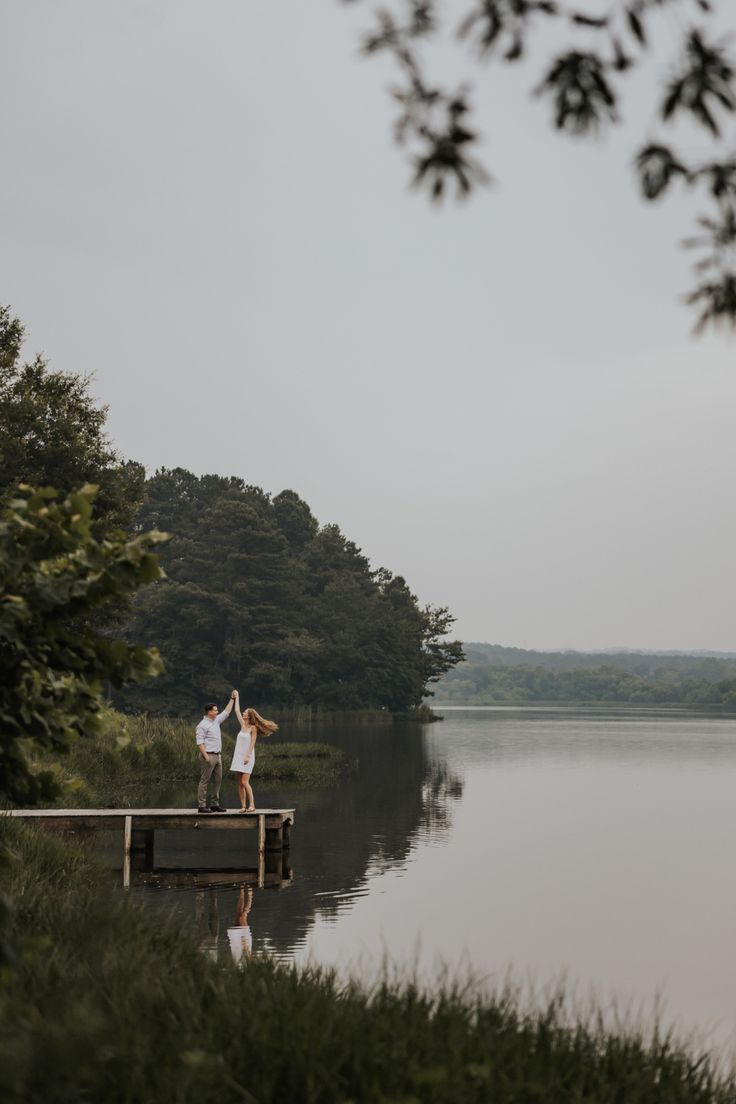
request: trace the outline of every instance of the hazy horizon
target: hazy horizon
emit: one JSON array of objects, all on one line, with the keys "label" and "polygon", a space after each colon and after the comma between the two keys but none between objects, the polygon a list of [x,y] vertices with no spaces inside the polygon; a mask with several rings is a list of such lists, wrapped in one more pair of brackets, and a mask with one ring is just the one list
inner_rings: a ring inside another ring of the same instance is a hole
[{"label": "hazy horizon", "polygon": [[110,406],[109,433],[122,454],[145,464],[240,476],[274,494],[291,487],[308,502],[321,523],[335,522],[378,565],[404,575],[422,602],[451,607],[460,640],[504,640],[540,650],[602,650],[612,646],[654,651],[736,651],[736,513],[733,508],[735,363],[733,338],[689,336],[694,319],[681,298],[692,287],[691,257],[679,247],[700,207],[688,194],[648,207],[637,196],[630,159],[649,126],[651,77],[636,79],[625,104],[632,124],[595,142],[575,142],[552,133],[546,106],[528,96],[536,70],[475,69],[463,53],[437,56],[439,67],[474,80],[485,137],[483,156],[497,182],[465,205],[437,210],[406,186],[409,170],[391,140],[390,68],[357,57],[358,34],[371,20],[371,5],[254,5],[238,1],[168,0],[109,7],[89,0],[32,0],[7,7],[0,57],[0,132],[6,164],[0,182],[0,296],[28,327],[27,356],[43,351],[53,369],[95,374],[94,396]]}]

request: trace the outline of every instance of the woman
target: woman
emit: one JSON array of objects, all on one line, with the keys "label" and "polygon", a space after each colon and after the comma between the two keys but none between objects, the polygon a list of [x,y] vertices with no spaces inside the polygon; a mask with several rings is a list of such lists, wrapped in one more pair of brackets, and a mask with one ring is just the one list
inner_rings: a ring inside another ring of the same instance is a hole
[{"label": "woman", "polygon": [[255,709],[249,707],[241,714],[238,695],[236,692],[235,703],[235,711],[242,728],[238,735],[230,770],[239,774],[238,789],[242,813],[255,811],[254,798],[250,783],[250,776],[255,763],[255,745],[259,735],[268,735],[276,731],[278,727],[274,722],[262,718]]}]

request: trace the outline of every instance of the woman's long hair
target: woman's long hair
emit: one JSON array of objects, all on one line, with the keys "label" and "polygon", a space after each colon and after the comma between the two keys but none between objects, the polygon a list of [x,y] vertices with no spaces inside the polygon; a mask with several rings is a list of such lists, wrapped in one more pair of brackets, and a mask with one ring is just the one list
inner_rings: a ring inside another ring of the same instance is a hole
[{"label": "woman's long hair", "polygon": [[250,725],[254,726],[259,735],[270,735],[278,730],[278,726],[275,722],[262,718],[258,712],[252,707],[248,707],[245,712],[244,717],[245,721]]}]

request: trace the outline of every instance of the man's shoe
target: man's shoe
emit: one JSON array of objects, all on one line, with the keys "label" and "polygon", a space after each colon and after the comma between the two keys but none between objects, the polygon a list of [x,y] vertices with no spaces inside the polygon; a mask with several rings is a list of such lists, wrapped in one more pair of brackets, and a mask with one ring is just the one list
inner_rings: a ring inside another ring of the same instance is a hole
[{"label": "man's shoe", "polygon": [[210,812],[219,813],[223,813],[228,811],[226,808],[218,804],[216,805],[212,805],[209,810]]},{"label": "man's shoe", "polygon": [[197,812],[200,814],[209,814],[211,810],[207,807],[206,806],[204,807],[198,807]]}]

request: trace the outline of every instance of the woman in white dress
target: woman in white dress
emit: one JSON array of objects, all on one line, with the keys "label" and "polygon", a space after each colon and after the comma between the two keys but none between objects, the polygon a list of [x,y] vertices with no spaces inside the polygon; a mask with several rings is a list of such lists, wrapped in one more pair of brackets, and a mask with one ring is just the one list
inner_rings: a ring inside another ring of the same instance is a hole
[{"label": "woman in white dress", "polygon": [[277,730],[278,726],[274,722],[263,719],[253,707],[246,708],[244,713],[240,712],[239,697],[236,691],[235,704],[235,711],[242,728],[238,735],[230,770],[238,774],[238,789],[241,805],[240,813],[255,811],[254,797],[250,784],[250,776],[255,764],[255,745],[259,735],[269,735]]}]

